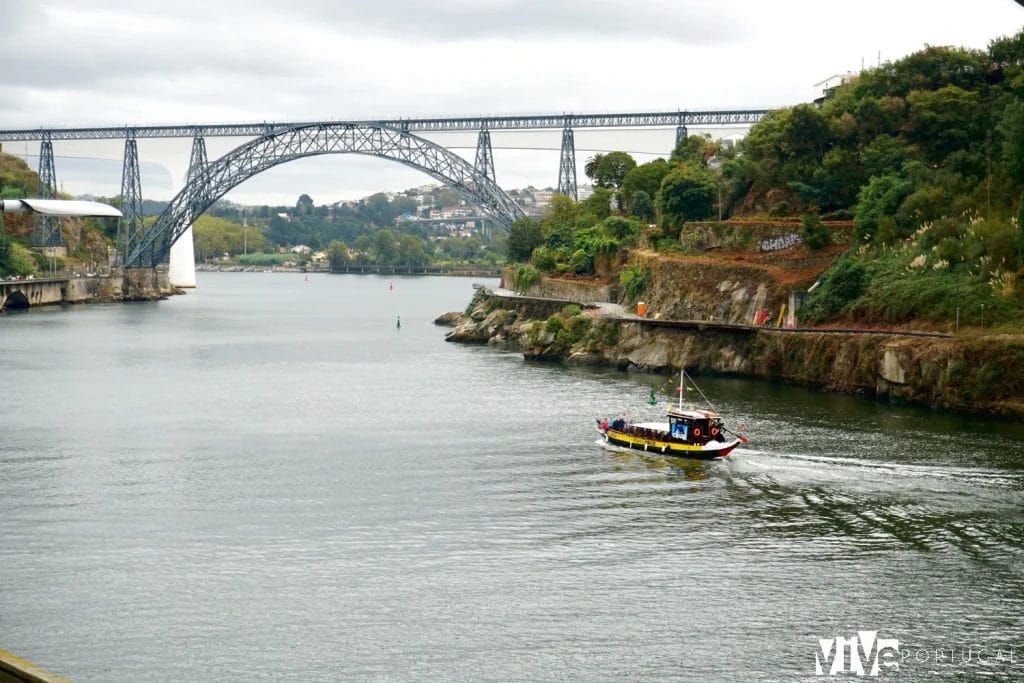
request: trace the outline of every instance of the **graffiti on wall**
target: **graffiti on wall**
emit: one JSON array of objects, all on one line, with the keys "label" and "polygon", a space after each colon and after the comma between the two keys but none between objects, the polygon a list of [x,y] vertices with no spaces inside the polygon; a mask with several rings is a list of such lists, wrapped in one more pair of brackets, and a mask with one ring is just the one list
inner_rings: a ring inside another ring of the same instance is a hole
[{"label": "graffiti on wall", "polygon": [[802,241],[800,236],[796,233],[791,233],[786,235],[774,238],[767,239],[760,241],[760,251],[765,252],[782,250],[798,244]]}]

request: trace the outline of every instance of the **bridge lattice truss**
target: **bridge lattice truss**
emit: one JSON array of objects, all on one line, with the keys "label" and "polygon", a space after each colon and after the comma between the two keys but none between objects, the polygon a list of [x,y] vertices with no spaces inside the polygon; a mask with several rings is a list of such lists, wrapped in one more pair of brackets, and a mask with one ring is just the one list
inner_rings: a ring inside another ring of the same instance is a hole
[{"label": "bridge lattice truss", "polygon": [[434,143],[401,130],[373,124],[347,123],[315,123],[273,132],[244,144],[208,165],[205,173],[196,174],[170,202],[165,210],[123,258],[124,266],[153,267],[162,261],[175,241],[186,231],[192,220],[234,187],[253,176],[274,166],[303,157],[335,153],[358,153],[394,160],[422,171],[458,190],[475,203],[497,223],[504,227],[526,214],[491,178],[461,157]]},{"label": "bridge lattice truss", "polygon": [[[569,114],[435,118],[409,118],[351,121],[346,123],[363,126],[381,126],[409,132],[434,132],[516,130],[580,128],[606,128],[751,125],[761,120],[769,111],[765,109],[725,110],[584,114]],[[50,128],[0,130],[0,141],[61,140],[117,139],[126,137],[129,133],[136,138],[159,138],[204,136],[241,137],[265,136],[293,128],[315,125],[335,125],[340,122],[320,121],[316,122],[279,122],[145,126]]]}]

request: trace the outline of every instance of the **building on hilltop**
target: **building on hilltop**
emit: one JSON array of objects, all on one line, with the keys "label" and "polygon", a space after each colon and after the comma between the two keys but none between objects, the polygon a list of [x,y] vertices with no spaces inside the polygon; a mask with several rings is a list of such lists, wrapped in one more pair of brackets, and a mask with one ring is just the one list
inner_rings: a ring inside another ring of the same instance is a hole
[{"label": "building on hilltop", "polygon": [[849,71],[844,74],[836,74],[829,77],[820,82],[814,84],[814,88],[821,88],[821,96],[815,99],[814,103],[819,106],[840,86],[852,80],[856,75]]}]

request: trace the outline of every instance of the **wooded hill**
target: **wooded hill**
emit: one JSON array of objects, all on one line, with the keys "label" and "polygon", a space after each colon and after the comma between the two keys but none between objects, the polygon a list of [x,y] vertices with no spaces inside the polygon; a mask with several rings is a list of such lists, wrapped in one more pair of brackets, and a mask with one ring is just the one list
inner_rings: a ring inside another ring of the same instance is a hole
[{"label": "wooded hill", "polygon": [[[1019,330],[1024,316],[1024,37],[1024,32],[992,41],[986,51],[936,46],[863,72],[829,92],[821,104],[804,104],[770,113],[738,145],[725,147],[694,135],[679,145],[670,158],[639,165],[621,151],[589,159],[586,171],[598,187],[593,197],[571,207],[558,202],[540,225],[518,222],[509,237],[509,258],[531,264],[521,269],[525,282],[540,273],[592,273],[595,257],[643,242],[663,251],[693,251],[679,236],[689,222],[718,217],[752,218],[785,217],[803,222],[801,249],[826,247],[821,219],[852,219],[855,229],[854,246],[835,262],[809,297],[802,319],[818,323],[845,321],[892,326],[951,327],[959,308],[962,323]],[[643,290],[643,274],[626,268],[622,283],[636,296]]]}]

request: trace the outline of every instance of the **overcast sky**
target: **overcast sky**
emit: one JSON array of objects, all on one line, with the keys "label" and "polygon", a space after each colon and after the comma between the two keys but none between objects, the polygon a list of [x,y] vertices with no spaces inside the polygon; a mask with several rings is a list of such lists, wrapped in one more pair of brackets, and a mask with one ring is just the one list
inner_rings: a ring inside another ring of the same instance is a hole
[{"label": "overcast sky", "polygon": [[[357,0],[159,0],[0,0],[0,84],[0,128],[320,120],[549,113],[776,107],[809,101],[818,93],[813,85],[829,76],[900,58],[929,44],[983,48],[995,37],[1016,33],[1024,23],[1024,8],[1012,0],[860,0],[854,3],[831,0],[501,0]],[[227,196],[238,202],[291,204],[305,191],[319,204],[433,182],[430,177],[393,162],[351,154],[297,160],[250,179]],[[492,132],[498,183],[506,188],[557,185],[559,131],[539,133]],[[57,179],[67,193],[118,194],[123,142],[77,143],[55,141]],[[179,189],[187,168],[190,140],[139,140],[145,198],[168,199]],[[675,132],[604,133],[576,130],[579,170],[592,150],[627,149],[642,162],[669,153]],[[475,134],[431,137],[472,160]],[[211,159],[244,142],[235,138],[207,139]],[[37,143],[5,143],[5,151],[36,159]]]}]

